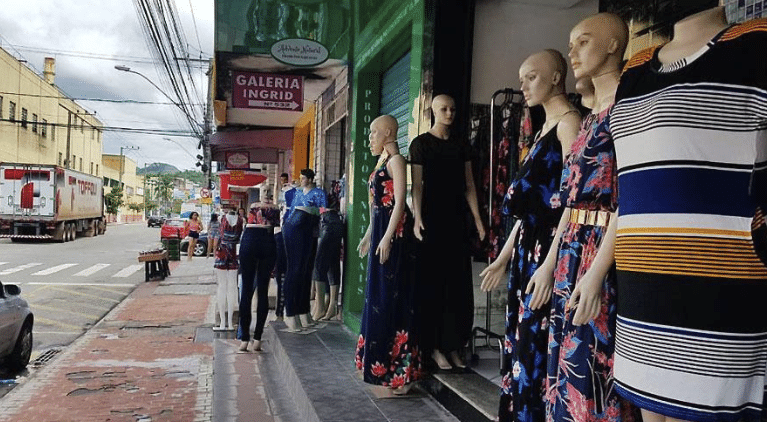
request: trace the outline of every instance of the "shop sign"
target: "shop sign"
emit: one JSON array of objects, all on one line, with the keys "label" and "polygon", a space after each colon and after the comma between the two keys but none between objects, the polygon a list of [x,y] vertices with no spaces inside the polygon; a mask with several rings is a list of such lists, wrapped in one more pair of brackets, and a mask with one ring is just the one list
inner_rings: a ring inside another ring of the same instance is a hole
[{"label": "shop sign", "polygon": [[325,62],[328,58],[329,54],[328,49],[320,43],[313,40],[300,38],[290,38],[281,40],[274,43],[271,47],[271,54],[273,58],[283,63],[295,66],[315,66]]},{"label": "shop sign", "polygon": [[226,169],[250,169],[250,161],[249,152],[245,151],[235,151],[231,152],[226,152]]},{"label": "shop sign", "polygon": [[232,75],[233,79],[232,104],[234,108],[266,109],[271,110],[303,111],[303,77],[295,75],[249,72],[233,71]]}]

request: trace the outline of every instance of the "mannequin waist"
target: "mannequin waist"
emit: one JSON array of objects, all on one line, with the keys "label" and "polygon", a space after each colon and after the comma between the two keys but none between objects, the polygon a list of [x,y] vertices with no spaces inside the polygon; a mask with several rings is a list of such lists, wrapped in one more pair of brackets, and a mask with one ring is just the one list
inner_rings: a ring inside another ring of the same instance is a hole
[{"label": "mannequin waist", "polygon": [[300,211],[303,211],[309,213],[309,214],[318,215],[320,214],[319,209],[318,207],[304,206],[297,206],[293,209]]}]

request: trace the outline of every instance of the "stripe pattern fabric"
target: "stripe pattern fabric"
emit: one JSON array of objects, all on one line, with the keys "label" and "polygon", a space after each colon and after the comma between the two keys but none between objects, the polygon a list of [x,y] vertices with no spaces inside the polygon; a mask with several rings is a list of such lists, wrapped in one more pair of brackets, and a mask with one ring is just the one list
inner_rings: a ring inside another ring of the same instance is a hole
[{"label": "stripe pattern fabric", "polygon": [[767,318],[759,314],[767,297],[767,269],[757,228],[763,226],[767,187],[767,21],[761,20],[725,29],[695,54],[670,64],[661,64],[657,57],[659,48],[648,49],[630,60],[622,76],[611,121],[619,175],[619,214],[615,257],[618,277],[618,308],[615,361],[616,390],[638,407],[675,418],[694,421],[764,421],[767,362]]}]

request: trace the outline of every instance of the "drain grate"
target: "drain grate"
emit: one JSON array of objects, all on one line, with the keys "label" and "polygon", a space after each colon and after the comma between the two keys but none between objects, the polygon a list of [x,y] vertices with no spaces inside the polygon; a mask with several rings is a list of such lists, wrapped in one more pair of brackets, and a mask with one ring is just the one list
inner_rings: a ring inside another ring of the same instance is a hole
[{"label": "drain grate", "polygon": [[32,362],[32,366],[36,368],[44,365],[53,359],[57,355],[61,352],[61,349],[53,348],[45,351]]}]

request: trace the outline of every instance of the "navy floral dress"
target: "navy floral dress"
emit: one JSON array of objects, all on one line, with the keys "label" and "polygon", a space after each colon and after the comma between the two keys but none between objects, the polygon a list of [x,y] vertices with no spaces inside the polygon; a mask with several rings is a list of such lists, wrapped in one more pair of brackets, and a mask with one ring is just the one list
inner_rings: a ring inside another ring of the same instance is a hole
[{"label": "navy floral dress", "polygon": [[[614,388],[613,369],[614,338],[616,317],[616,282],[614,265],[605,277],[602,288],[602,307],[596,319],[585,325],[575,326],[572,322],[575,312],[567,304],[575,287],[585,272],[589,269],[607,231],[606,226],[571,223],[567,227],[560,241],[555,272],[550,327],[546,387],[546,420],[550,422],[569,421],[578,422],[593,421],[618,422],[631,419],[629,405],[619,398]],[[612,107],[596,115],[592,114],[586,118],[565,164],[562,176],[562,199],[569,208],[615,212],[617,208],[617,180],[614,145],[609,130],[609,113]]]},{"label": "navy floral dress", "polygon": [[499,410],[499,421],[543,421],[545,417],[544,403],[548,328],[550,309],[547,305],[533,312],[529,306],[532,295],[524,293],[533,274],[550,249],[562,211],[559,189],[562,172],[562,149],[556,126],[536,140],[523,162],[504,199],[502,210],[506,215],[512,215],[520,220],[520,227],[515,239],[508,283],[508,300],[506,312],[506,325],[502,389]]},{"label": "navy floral dress", "polygon": [[394,206],[394,192],[393,181],[384,163],[370,175],[369,186],[373,208],[372,227],[365,303],[361,323],[361,332],[358,342],[355,360],[357,369],[363,371],[363,378],[366,383],[398,388],[422,378],[422,365],[421,354],[417,344],[417,329],[413,304],[415,282],[412,272],[414,263],[411,253],[413,223],[412,216],[407,208],[396,229],[388,260],[382,266],[375,252],[387,229]]}]

